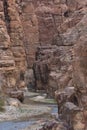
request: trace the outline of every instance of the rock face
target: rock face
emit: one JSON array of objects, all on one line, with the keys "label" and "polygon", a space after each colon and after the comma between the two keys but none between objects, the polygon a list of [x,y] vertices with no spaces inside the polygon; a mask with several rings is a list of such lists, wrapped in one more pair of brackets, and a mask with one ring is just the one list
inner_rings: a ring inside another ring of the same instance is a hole
[{"label": "rock face", "polygon": [[[39,1],[32,1],[33,4],[35,8],[35,13],[37,17],[38,21],[39,39],[40,46],[37,46],[36,56],[36,60],[34,63],[34,73],[35,77],[36,85],[38,89],[42,89],[42,88],[46,89],[48,93],[53,96],[53,92],[58,89],[63,89],[63,88],[72,86],[77,87],[81,87],[78,85],[85,86],[86,84],[86,64],[85,59],[86,61],[86,52],[84,52],[86,49],[86,32],[87,34],[86,27],[86,20],[87,18],[86,13],[87,9],[86,7],[87,1],[82,2],[79,0],[75,0],[72,2],[71,0],[67,1],[61,0],[48,1],[44,0],[43,1],[37,0]],[[83,65],[80,64],[84,64],[84,68]]]},{"label": "rock face", "polygon": [[[54,95],[55,90],[62,89],[66,87],[74,86],[79,89],[79,87],[86,86],[86,38],[87,28],[86,24],[87,18],[87,6],[86,8],[87,1],[75,0],[74,1],[70,0],[32,0],[28,1],[28,0],[23,1],[21,0],[4,0],[0,2],[0,33],[0,38],[1,42],[0,47],[1,54],[0,67],[0,73],[1,79],[6,79],[1,81],[2,86],[12,89],[11,88],[18,89],[23,87],[26,85],[35,87],[35,89],[45,89],[50,96]],[[30,75],[27,74],[27,83],[25,83],[24,78],[26,78],[26,73],[33,73]]]},{"label": "rock face", "polygon": [[19,88],[21,87],[20,84],[24,80],[21,75],[24,75],[24,72],[26,68],[25,51],[23,41],[23,31],[21,21],[19,17],[19,12],[18,14],[17,7],[15,1],[7,0],[2,0],[4,1],[0,1],[0,58],[1,56],[0,63],[0,83],[2,90],[0,91],[4,91],[6,94],[9,89],[16,90],[19,86]]},{"label": "rock face", "polygon": [[69,130],[66,123],[65,125],[63,122],[59,123],[56,121],[50,121],[44,125],[42,129],[39,130]]},{"label": "rock face", "polygon": [[[40,43],[34,46],[37,46],[37,50],[33,50],[36,51],[35,55],[35,59],[33,67],[34,71],[35,79],[37,88],[40,89],[46,89],[48,93],[50,91],[51,96],[53,92],[54,91],[60,87],[62,86],[64,87],[71,84],[71,75],[68,74],[72,72],[71,68],[72,70],[71,64],[72,56],[72,52],[71,54],[73,44],[68,42],[70,41],[68,39],[64,41],[63,34],[67,29],[66,27],[66,30],[61,29],[61,28],[65,22],[65,21],[68,22],[67,18],[64,15],[64,14],[68,9],[67,5],[62,2],[52,1],[47,1],[49,2],[45,1],[47,0],[41,1],[37,0],[39,1],[32,1],[31,3],[33,4],[34,8],[35,11],[34,11],[38,21],[38,29],[39,35],[39,39],[38,42]],[[68,72],[69,69],[69,73]],[[66,75],[68,76],[65,76]]]},{"label": "rock face", "polygon": [[[49,0],[51,1],[44,0],[40,1],[40,0],[35,1],[35,0],[30,2],[33,4],[34,8],[34,12],[37,19],[38,23],[39,41],[38,39],[39,44],[36,45],[37,49],[33,50],[36,52],[35,55],[35,60],[33,66],[34,74],[35,78],[35,82],[37,89],[43,89],[43,88],[52,96],[54,91],[58,89],[62,89],[66,87],[72,86],[76,86],[75,85],[76,76],[78,79],[78,74],[76,75],[77,68],[79,69],[78,65],[75,65],[77,61],[78,56],[74,56],[80,54],[74,54],[78,52],[74,52],[74,51],[81,36],[83,36],[86,32],[86,0],[85,2],[81,2],[80,0],[69,1],[59,0]],[[77,47],[78,51],[80,51],[79,50]]]}]

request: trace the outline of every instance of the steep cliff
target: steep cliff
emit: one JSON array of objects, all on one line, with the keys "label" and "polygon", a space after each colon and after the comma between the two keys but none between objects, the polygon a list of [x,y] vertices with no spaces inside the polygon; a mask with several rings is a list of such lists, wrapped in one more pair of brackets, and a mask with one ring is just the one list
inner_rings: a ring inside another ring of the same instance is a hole
[{"label": "steep cliff", "polygon": [[[1,45],[0,49],[1,51],[0,55],[1,55],[0,65],[1,75],[2,79],[6,79],[4,84],[7,84],[6,87],[19,88],[25,86],[24,79],[25,78],[27,79],[26,84],[30,87],[37,89],[44,89],[52,96],[56,89],[62,89],[71,86],[78,86],[78,87],[82,84],[86,85],[86,76],[84,72],[86,69],[86,52],[84,52],[86,48],[86,14],[87,10],[86,5],[86,0],[82,2],[83,1],[77,0],[72,1],[70,0],[48,0],[50,1],[44,0],[29,0],[31,1],[25,0],[26,1],[18,0],[4,0],[0,2],[0,15],[1,15],[0,19],[1,25],[0,23],[1,36],[0,34]],[[83,53],[79,54],[79,50],[83,52]],[[83,63],[85,67],[81,69]],[[81,50],[83,47],[83,51]],[[78,82],[80,79],[80,83]]]},{"label": "steep cliff", "polygon": [[23,79],[21,75],[24,75],[24,72],[26,68],[26,58],[24,46],[23,41],[23,29],[19,15],[15,1],[9,0],[2,0],[4,1],[0,1],[0,58],[1,56],[0,63],[0,83],[1,91],[3,91],[7,93],[12,90],[17,90],[17,88],[19,88],[23,86],[24,79]]},{"label": "steep cliff", "polygon": [[35,81],[35,89],[45,89],[51,96],[55,90],[75,85],[75,81],[76,79],[73,73],[76,67],[75,63],[73,62],[77,61],[74,51],[75,46],[77,46],[78,41],[82,35],[83,36],[86,32],[86,21],[85,23],[86,17],[86,1],[83,2],[79,0],[73,0],[75,1],[67,0],[48,0],[50,1],[44,0],[34,0],[30,1],[23,1],[19,2],[20,7],[21,11],[21,19],[25,33],[25,44],[28,67],[30,69],[32,68],[34,72],[34,80],[29,80],[28,85],[31,87],[33,83],[30,82]]}]

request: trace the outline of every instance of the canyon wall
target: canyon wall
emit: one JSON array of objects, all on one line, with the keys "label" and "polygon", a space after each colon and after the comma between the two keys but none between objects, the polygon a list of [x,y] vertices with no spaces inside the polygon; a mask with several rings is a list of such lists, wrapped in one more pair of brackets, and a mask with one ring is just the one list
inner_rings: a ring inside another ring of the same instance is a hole
[{"label": "canyon wall", "polygon": [[79,89],[79,87],[86,86],[86,48],[86,35],[87,31],[86,21],[87,17],[86,15],[87,5],[87,1],[75,0],[74,1],[70,0],[24,0],[26,1],[20,0],[1,0],[0,3],[0,21],[1,31],[0,38],[1,42],[0,46],[1,54],[0,52],[1,57],[0,64],[1,80],[4,79],[2,84],[8,88],[18,89],[26,86],[26,85],[30,88],[38,89],[40,90],[44,89],[51,96],[53,96],[56,89],[57,90],[63,89],[66,87],[75,86],[75,88]]},{"label": "canyon wall", "polygon": [[26,71],[26,58],[24,46],[23,40],[24,42],[23,29],[19,15],[15,1],[9,0],[1,0],[0,3],[0,59],[0,85],[1,83],[0,87],[1,87],[0,91],[4,91],[5,93],[9,93],[9,91],[13,90],[17,90],[22,87],[24,87],[24,78],[23,80],[25,69]]},{"label": "canyon wall", "polygon": [[[83,2],[79,0],[73,0],[75,1],[67,0],[34,0],[28,1],[29,0],[24,1],[19,1],[18,5],[20,9],[20,16],[24,30],[25,38],[25,44],[24,42],[25,47],[28,66],[28,73],[31,73],[31,76],[27,74],[26,78],[27,77],[29,76],[28,80],[28,86],[31,87],[33,86],[36,89],[44,89],[48,92],[47,93],[53,96],[53,92],[58,89],[62,89],[66,87],[73,86],[77,86],[77,80],[82,82],[84,81],[81,81],[86,79],[82,79],[84,76],[79,71],[80,64],[78,60],[77,52],[74,52],[78,45],[78,51],[79,49],[78,42],[80,38],[81,37],[85,34],[86,36],[86,1]],[[82,78],[80,78],[79,79],[78,73],[80,73],[80,74]],[[33,72],[30,70],[33,69]]]}]

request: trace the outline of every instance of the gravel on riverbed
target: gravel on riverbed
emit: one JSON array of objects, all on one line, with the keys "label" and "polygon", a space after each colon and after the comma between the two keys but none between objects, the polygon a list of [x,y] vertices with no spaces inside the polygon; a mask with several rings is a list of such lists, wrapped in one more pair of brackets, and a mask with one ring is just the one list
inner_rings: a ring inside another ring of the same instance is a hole
[{"label": "gravel on riverbed", "polygon": [[10,121],[14,120],[18,120],[23,119],[21,120],[25,119],[29,119],[28,118],[41,115],[45,113],[49,113],[51,109],[52,108],[46,107],[48,106],[36,105],[28,105],[22,104],[18,107],[12,106],[5,106],[5,110],[7,111],[3,112],[0,112],[0,121],[5,121],[12,120]]}]

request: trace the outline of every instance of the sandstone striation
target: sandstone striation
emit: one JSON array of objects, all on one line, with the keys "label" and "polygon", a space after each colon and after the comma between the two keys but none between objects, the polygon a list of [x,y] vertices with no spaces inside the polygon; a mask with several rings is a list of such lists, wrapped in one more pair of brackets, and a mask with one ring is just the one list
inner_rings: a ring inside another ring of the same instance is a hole
[{"label": "sandstone striation", "polygon": [[24,81],[23,77],[21,80],[21,72],[23,76],[26,68],[26,59],[24,46],[23,41],[23,31],[21,22],[18,11],[17,10],[16,3],[15,1],[7,0],[2,0],[4,1],[0,1],[0,58],[1,56],[0,63],[0,83],[1,91],[8,93],[9,91],[18,90],[21,86],[21,82],[25,82]]}]

